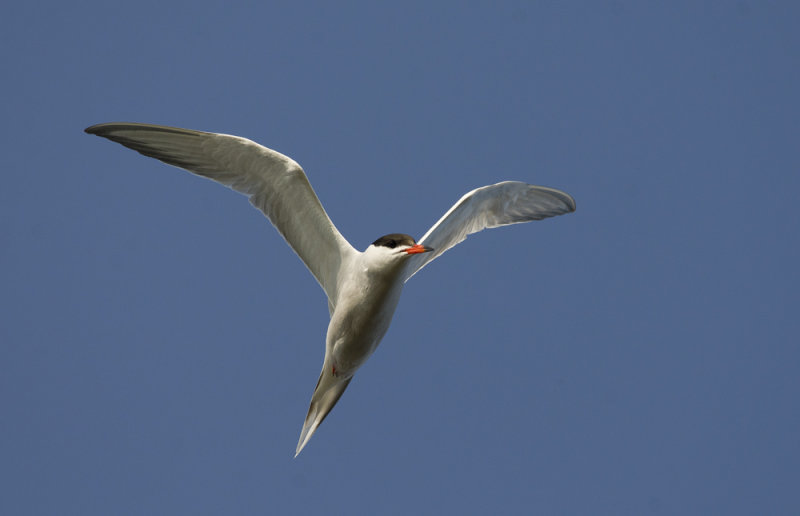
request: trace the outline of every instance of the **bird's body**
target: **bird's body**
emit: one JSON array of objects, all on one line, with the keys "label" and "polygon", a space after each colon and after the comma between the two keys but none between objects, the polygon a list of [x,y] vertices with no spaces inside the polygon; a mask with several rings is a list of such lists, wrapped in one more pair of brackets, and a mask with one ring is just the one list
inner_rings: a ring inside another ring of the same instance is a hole
[{"label": "bird's body", "polygon": [[355,373],[376,349],[389,327],[402,292],[403,282],[396,280],[401,271],[400,263],[394,263],[395,267],[387,266],[384,254],[371,245],[365,252],[356,256],[344,266],[343,276],[351,279],[340,289],[338,299],[332,313],[326,336],[326,351],[320,378],[311,401],[296,453],[300,451],[319,425],[336,403]]},{"label": "bird's body", "polygon": [[379,238],[362,252],[357,251],[342,236],[328,217],[299,165],[288,157],[241,137],[154,125],[127,123],[109,123],[89,127],[86,132],[110,139],[146,155],[216,181],[249,196],[251,203],[264,213],[313,274],[327,295],[330,315],[323,366],[301,433],[296,452],[300,452],[346,389],[355,373],[376,349],[389,327],[405,282],[429,262],[470,234],[487,228],[545,218],[575,211],[575,202],[570,196],[558,190],[508,181],[475,189],[465,195],[417,242],[410,235],[394,233]]},{"label": "bird's body", "polygon": [[342,287],[328,327],[326,345],[338,375],[351,376],[375,350],[388,329],[402,292],[403,283],[397,280],[402,267],[386,267],[375,253],[366,252],[359,255],[347,266],[350,270],[344,275],[353,279]]}]

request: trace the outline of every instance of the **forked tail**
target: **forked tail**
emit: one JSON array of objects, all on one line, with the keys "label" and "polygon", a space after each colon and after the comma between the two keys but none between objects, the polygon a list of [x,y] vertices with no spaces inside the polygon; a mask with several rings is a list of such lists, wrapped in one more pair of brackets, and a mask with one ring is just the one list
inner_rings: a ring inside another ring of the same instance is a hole
[{"label": "forked tail", "polygon": [[324,367],[312,396],[309,409],[302,428],[296,451],[295,457],[297,457],[322,422],[338,401],[349,384],[353,377],[342,379],[334,376],[328,367]]}]

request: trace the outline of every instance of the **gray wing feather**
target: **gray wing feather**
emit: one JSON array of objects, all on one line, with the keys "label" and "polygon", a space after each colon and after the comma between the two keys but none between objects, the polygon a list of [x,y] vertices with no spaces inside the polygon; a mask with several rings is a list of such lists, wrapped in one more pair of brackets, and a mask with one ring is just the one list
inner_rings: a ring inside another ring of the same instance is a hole
[{"label": "gray wing feather", "polygon": [[464,240],[469,235],[490,228],[542,219],[572,212],[576,209],[575,201],[571,196],[559,190],[512,181],[508,181],[478,188],[466,194],[440,218],[438,222],[420,239],[419,243],[432,247],[435,251],[415,255],[410,258],[406,267],[406,281],[423,267],[446,251]]},{"label": "gray wing feather", "polygon": [[348,254],[356,252],[338,231],[326,213],[301,167],[290,158],[247,139],[235,136],[147,124],[125,123],[107,123],[89,127],[84,131],[114,141],[148,156],[218,182],[249,197],[250,202],[264,213],[312,273],[325,291],[331,304],[336,298],[336,280],[341,263]]}]

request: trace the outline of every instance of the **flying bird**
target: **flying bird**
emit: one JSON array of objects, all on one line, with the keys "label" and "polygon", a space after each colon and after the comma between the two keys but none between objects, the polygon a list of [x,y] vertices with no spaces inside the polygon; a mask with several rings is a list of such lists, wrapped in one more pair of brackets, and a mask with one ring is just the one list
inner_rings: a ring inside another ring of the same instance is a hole
[{"label": "flying bird", "polygon": [[575,201],[570,195],[555,189],[513,181],[506,181],[477,188],[465,194],[417,241],[407,234],[393,233],[378,238],[362,252],[355,249],[339,232],[325,211],[299,164],[285,155],[238,136],[139,123],[106,123],[88,127],[85,132],[109,139],[145,155],[215,181],[247,196],[252,204],[262,211],[314,276],[327,296],[330,315],[322,370],[311,398],[310,406],[303,424],[295,455],[299,454],[342,395],[356,372],[375,350],[388,329],[406,281],[431,261],[472,234],[488,228],[543,219],[576,211]]}]

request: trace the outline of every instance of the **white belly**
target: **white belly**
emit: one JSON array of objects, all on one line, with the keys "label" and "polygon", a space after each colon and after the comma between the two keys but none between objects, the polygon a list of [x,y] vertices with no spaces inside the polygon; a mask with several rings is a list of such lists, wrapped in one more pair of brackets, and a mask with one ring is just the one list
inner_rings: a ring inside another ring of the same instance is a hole
[{"label": "white belly", "polygon": [[363,364],[376,349],[389,327],[402,291],[402,284],[392,283],[390,288],[381,289],[370,286],[356,291],[344,292],[334,312],[328,328],[326,343],[336,371],[336,376],[350,377]]}]

